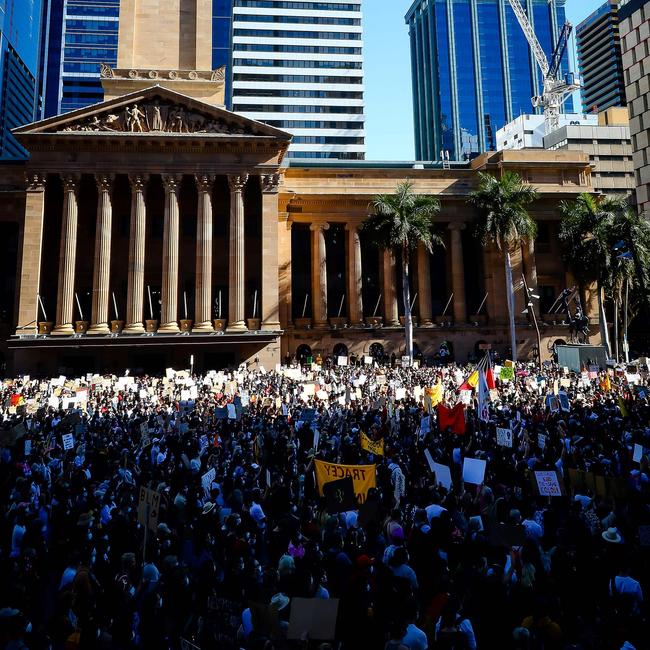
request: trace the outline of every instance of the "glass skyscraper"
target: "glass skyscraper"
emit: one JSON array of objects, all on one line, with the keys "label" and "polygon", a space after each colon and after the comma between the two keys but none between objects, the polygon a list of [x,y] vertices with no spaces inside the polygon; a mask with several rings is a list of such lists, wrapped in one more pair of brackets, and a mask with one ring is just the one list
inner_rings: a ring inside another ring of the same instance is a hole
[{"label": "glass skyscraper", "polygon": [[[406,15],[410,36],[412,69],[416,156],[420,160],[439,160],[445,151],[453,161],[468,158],[477,153],[496,149],[496,131],[519,114],[535,112],[530,98],[541,93],[542,78],[522,30],[508,0],[416,0]],[[549,61],[565,18],[565,0],[522,0],[523,4]],[[565,112],[573,112],[573,103],[570,98],[564,105]],[[565,53],[561,69],[568,73],[568,57]]]},{"label": "glass skyscraper", "polygon": [[50,0],[44,16],[44,36],[41,49],[41,66],[39,83],[43,101],[42,117],[48,117],[73,110],[102,101],[103,93],[99,75],[101,62],[114,66],[117,62],[117,44],[119,21],[119,0]]},{"label": "glass skyscraper", "polygon": [[0,0],[0,160],[20,159],[26,157],[26,152],[11,134],[11,129],[24,125],[33,121],[38,103],[38,96],[36,92],[36,80],[38,65],[38,48],[42,0]]},{"label": "glass skyscraper", "polygon": [[[100,77],[100,63],[106,63],[114,67],[117,63],[117,56],[119,21],[119,0],[49,0],[43,15],[43,37],[41,46],[39,86],[43,98],[42,117],[49,117],[102,101],[103,93]],[[213,67],[231,66],[232,0],[213,0]],[[227,104],[230,105],[231,85],[229,78],[227,89]],[[160,0],[161,11],[164,11],[164,0]]]}]

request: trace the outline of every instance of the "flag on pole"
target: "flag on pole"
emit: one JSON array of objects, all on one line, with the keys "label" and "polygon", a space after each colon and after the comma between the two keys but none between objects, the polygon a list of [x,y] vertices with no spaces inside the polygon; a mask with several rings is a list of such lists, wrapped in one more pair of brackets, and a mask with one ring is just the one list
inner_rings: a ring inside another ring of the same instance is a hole
[{"label": "flag on pole", "polygon": [[496,387],[493,370],[492,363],[490,356],[488,351],[485,356],[487,365],[486,364],[485,376],[487,384],[487,388],[490,390],[494,390]]},{"label": "flag on pole", "polygon": [[489,407],[488,403],[489,399],[489,391],[485,371],[481,369],[479,372],[478,395],[478,419],[484,422],[489,422]]},{"label": "flag on pole", "polygon": [[458,389],[459,391],[468,390],[473,390],[479,383],[479,374],[482,370],[486,378],[488,389],[491,390],[496,387],[491,363],[488,352],[487,354],[480,360],[475,369],[469,376],[466,381],[461,384]]}]

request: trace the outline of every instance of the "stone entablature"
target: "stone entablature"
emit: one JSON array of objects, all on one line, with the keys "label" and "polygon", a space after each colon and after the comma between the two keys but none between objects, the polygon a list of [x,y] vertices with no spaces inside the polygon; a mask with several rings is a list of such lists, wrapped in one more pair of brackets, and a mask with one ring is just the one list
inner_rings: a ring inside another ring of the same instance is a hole
[{"label": "stone entablature", "polygon": [[151,82],[168,79],[173,81],[180,80],[198,81],[225,82],[225,78],[226,70],[225,66],[212,70],[205,71],[199,70],[172,70],[140,69],[125,69],[113,68],[106,64],[101,64],[100,75],[102,79],[113,79],[118,78],[134,80],[142,79]]}]

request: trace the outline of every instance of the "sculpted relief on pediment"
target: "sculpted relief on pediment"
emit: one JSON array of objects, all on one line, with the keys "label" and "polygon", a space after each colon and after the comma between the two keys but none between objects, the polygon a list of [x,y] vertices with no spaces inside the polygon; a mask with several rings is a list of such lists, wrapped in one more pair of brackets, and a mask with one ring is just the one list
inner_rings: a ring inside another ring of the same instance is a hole
[{"label": "sculpted relief on pediment", "polygon": [[234,135],[258,135],[249,127],[244,127],[206,113],[192,111],[181,105],[169,104],[155,100],[147,103],[135,103],[122,107],[116,112],[92,116],[82,121],[65,126],[61,131],[68,132],[106,132],[139,133],[217,134]]}]

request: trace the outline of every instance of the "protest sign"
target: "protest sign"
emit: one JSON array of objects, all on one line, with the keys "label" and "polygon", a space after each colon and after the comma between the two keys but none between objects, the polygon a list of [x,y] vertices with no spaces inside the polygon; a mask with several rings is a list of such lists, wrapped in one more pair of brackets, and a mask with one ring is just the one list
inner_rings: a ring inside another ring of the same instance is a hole
[{"label": "protest sign", "polygon": [[558,476],[556,471],[535,471],[535,478],[540,496],[557,497],[562,496],[562,490]]},{"label": "protest sign", "polygon": [[74,447],[74,439],[73,434],[69,433],[62,435],[62,440],[63,448],[66,452]]},{"label": "protest sign", "polygon": [[213,467],[201,476],[201,484],[207,496],[211,488],[211,483],[215,480],[216,476],[216,469]]},{"label": "protest sign", "polygon": [[339,356],[337,359],[337,365],[342,367],[343,366],[347,366],[348,364],[348,358],[344,356]]},{"label": "protest sign", "polygon": [[372,454],[382,456],[384,455],[384,442],[383,438],[377,441],[370,439],[365,433],[361,432],[361,449],[366,451]]},{"label": "protest sign", "polygon": [[488,537],[490,544],[497,547],[513,547],[522,546],[525,542],[525,528],[521,525],[517,525],[501,523],[490,525]]},{"label": "protest sign", "polygon": [[499,379],[503,382],[507,382],[514,381],[515,377],[514,368],[506,365],[501,368],[499,375]]},{"label": "protest sign", "polygon": [[228,419],[231,420],[236,420],[237,418],[237,414],[236,407],[234,403],[228,403],[227,406],[227,411]]},{"label": "protest sign", "polygon": [[366,356],[368,355],[364,356],[364,364],[367,365],[372,365],[374,360],[372,356]]},{"label": "protest sign", "polygon": [[294,597],[291,601],[291,611],[287,636],[289,640],[313,639],[318,640],[331,640],[335,638],[339,599],[307,598]]},{"label": "protest sign", "polygon": [[396,388],[395,393],[395,400],[397,401],[404,400],[406,397],[406,389],[404,388]]},{"label": "protest sign", "polygon": [[462,478],[464,482],[472,484],[479,485],[483,483],[486,469],[486,461],[482,459],[470,458],[464,458]]},{"label": "protest sign", "polygon": [[508,428],[503,428],[497,427],[496,432],[497,445],[505,447],[512,448],[513,444],[513,437],[512,430]]},{"label": "protest sign", "polygon": [[559,405],[562,411],[567,412],[570,410],[570,402],[567,393],[564,391],[560,391],[558,394]]},{"label": "protest sign", "polygon": [[357,509],[358,505],[355,493],[353,480],[350,476],[326,483],[323,487],[323,491],[326,501],[326,508],[330,515]]},{"label": "protest sign", "polygon": [[139,494],[138,517],[139,523],[144,527],[153,532],[157,530],[160,501],[160,493],[142,486],[141,485]]},{"label": "protest sign", "polygon": [[351,477],[353,480],[355,493],[359,502],[363,503],[367,496],[368,489],[376,487],[376,465],[346,465],[331,463],[319,460],[315,460],[315,469],[319,495],[324,496],[323,488],[325,484],[342,478]]},{"label": "protest sign", "polygon": [[634,444],[633,458],[633,462],[640,463],[643,457],[643,446],[639,444]]},{"label": "protest sign", "polygon": [[429,466],[431,472],[434,473],[435,471],[434,462],[430,452],[429,449],[425,449],[424,452],[425,457]]},{"label": "protest sign", "polygon": [[448,466],[433,462],[433,469],[435,476],[436,483],[442,485],[445,489],[450,490],[452,486],[452,481],[450,468]]},{"label": "protest sign", "polygon": [[24,442],[24,455],[28,457],[31,453],[32,447],[32,440],[27,438]]}]

